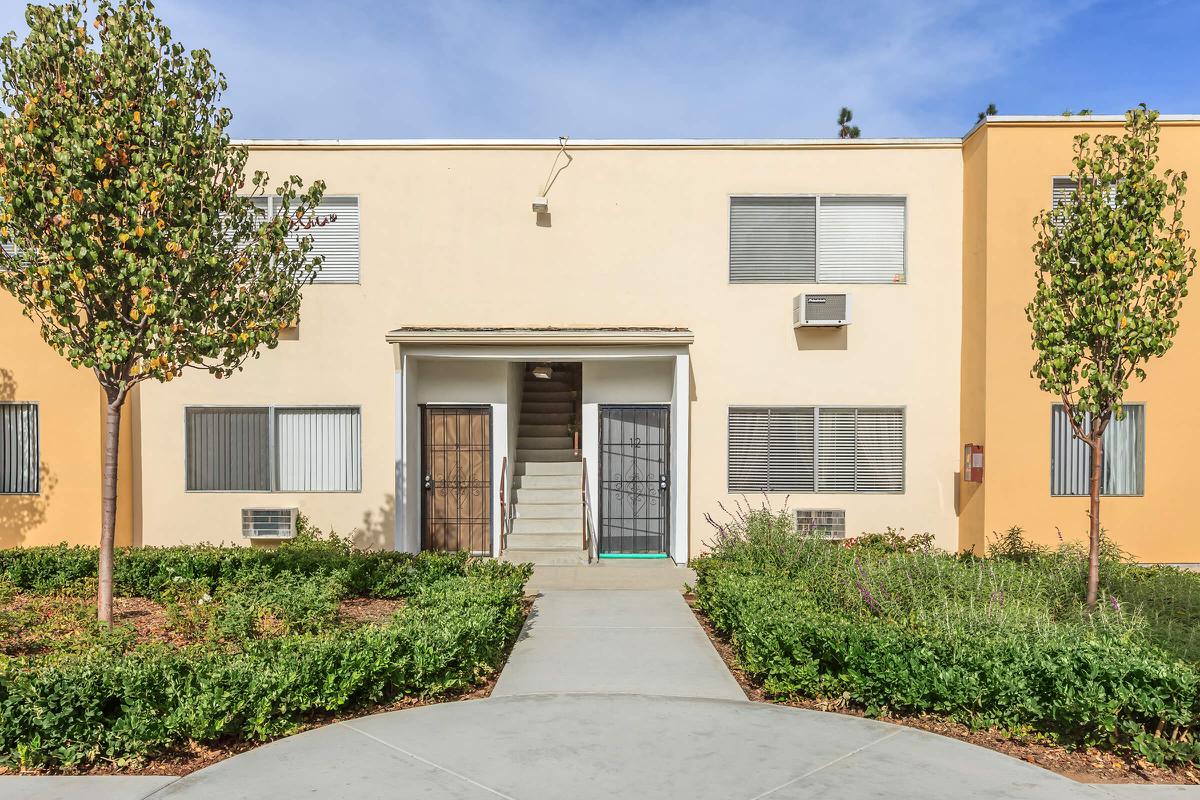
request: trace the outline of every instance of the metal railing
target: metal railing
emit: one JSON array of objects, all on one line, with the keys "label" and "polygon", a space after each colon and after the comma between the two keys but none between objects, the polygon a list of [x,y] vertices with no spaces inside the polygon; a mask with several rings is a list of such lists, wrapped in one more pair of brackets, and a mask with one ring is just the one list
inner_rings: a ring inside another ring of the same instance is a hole
[{"label": "metal railing", "polygon": [[503,553],[507,550],[507,538],[510,526],[509,509],[509,504],[507,501],[507,458],[505,455],[502,459],[499,491],[500,507],[500,515],[501,535],[500,552]]},{"label": "metal railing", "polygon": [[596,550],[597,544],[591,521],[591,510],[589,498],[588,470],[586,457],[582,457],[581,497],[582,519],[582,534],[583,546],[588,556],[588,564],[599,558]]}]

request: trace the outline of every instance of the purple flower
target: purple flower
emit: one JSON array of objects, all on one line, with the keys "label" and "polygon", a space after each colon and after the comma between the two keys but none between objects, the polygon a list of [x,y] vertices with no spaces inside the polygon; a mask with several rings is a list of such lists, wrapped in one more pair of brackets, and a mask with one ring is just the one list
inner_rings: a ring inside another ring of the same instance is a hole
[{"label": "purple flower", "polygon": [[1110,595],[1109,598],[1111,608],[1115,611],[1120,611],[1120,605],[1118,599],[1114,595]]}]

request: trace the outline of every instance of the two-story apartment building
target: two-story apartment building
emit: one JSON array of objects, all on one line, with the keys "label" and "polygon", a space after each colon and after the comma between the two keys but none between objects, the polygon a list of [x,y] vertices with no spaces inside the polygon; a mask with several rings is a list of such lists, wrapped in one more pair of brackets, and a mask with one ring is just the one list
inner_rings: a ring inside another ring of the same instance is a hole
[{"label": "two-story apartment building", "polygon": [[[560,161],[558,141],[251,142],[250,168],[323,179],[336,222],[317,233],[326,268],[305,294],[300,323],[277,346],[230,381],[200,375],[140,388],[127,411],[121,540],[146,544],[234,540],[288,526],[292,508],[369,546],[403,549],[451,548],[551,563],[586,561],[589,556],[669,556],[680,562],[702,551],[712,532],[704,517],[743,499],[796,509],[803,523],[849,535],[890,526],[933,533],[946,549],[979,547],[988,531],[1017,524],[1049,542],[1056,524],[1075,539],[1085,531],[1070,440],[1052,454],[1053,404],[1032,382],[1023,307],[1032,291],[1032,215],[1050,202],[1054,178],[1069,169],[1072,134],[1113,124],[1101,119],[1029,122],[994,117],[962,140],[576,141]],[[33,326],[3,300],[0,321],[11,388],[0,403],[0,543],[93,542],[99,497],[98,406],[94,389],[38,341]],[[1113,466],[1113,535],[1145,561],[1200,562],[1176,489],[1170,442],[1193,436],[1175,398],[1194,379],[1179,359],[1195,348],[1186,315],[1178,349],[1153,369],[1163,395],[1145,394]],[[1199,124],[1180,119],[1164,124],[1164,159],[1185,169]],[[984,447],[985,482],[964,483],[960,466],[965,443]],[[543,210],[530,208],[553,164],[555,173]]]}]

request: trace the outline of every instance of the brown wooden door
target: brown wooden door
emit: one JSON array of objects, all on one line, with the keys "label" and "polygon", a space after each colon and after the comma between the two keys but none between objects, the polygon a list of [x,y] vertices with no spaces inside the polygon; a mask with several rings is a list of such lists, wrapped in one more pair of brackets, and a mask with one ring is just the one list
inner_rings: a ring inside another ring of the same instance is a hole
[{"label": "brown wooden door", "polygon": [[423,491],[422,516],[422,550],[464,550],[478,554],[491,555],[492,457],[491,407],[422,406],[422,469]]}]

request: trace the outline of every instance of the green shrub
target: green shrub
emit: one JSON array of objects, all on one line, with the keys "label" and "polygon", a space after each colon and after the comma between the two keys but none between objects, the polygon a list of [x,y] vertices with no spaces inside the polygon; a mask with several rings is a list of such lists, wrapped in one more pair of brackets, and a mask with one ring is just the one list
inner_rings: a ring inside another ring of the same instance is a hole
[{"label": "green shrub", "polygon": [[1010,535],[996,558],[962,557],[891,541],[846,547],[797,535],[786,516],[763,509],[740,516],[722,530],[712,554],[697,560],[697,602],[719,631],[731,638],[738,660],[774,698],[813,697],[849,700],[870,713],[937,713],[971,724],[1039,733],[1068,745],[1093,745],[1137,754],[1156,762],[1195,761],[1200,755],[1200,667],[1187,657],[1181,630],[1173,641],[1163,635],[1164,620],[1147,615],[1143,607],[1170,589],[1191,599],[1174,601],[1175,622],[1181,626],[1197,622],[1198,575],[1135,566],[1109,550],[1101,572],[1106,588],[1103,607],[1089,614],[1083,602],[1083,554],[1070,547],[1051,552],[1025,547],[1018,534]]},{"label": "green shrub", "polygon": [[[221,586],[244,586],[286,573],[307,576],[338,575],[348,596],[396,599],[410,595],[416,588],[448,575],[462,574],[468,562],[468,554],[427,552],[416,555],[391,551],[357,551],[336,536],[323,537],[307,532],[303,525],[299,536],[270,549],[207,545],[117,548],[114,563],[114,582],[117,595],[158,598],[181,580],[201,583],[209,594],[216,594]],[[97,577],[97,548],[60,546],[0,549],[0,578],[24,591],[50,595]]]},{"label": "green shrub", "polygon": [[[239,648],[141,646],[133,650],[99,644],[83,652],[38,659],[0,657],[0,762],[13,767],[67,768],[108,761],[128,763],[192,742],[263,740],[287,733],[325,713],[340,712],[404,696],[429,696],[470,687],[500,665],[523,620],[523,588],[531,569],[497,562],[469,563],[463,556],[408,559],[408,566],[429,581],[418,583],[412,574],[389,586],[412,588],[411,600],[386,624],[244,641]],[[247,584],[228,583],[244,626],[265,604],[297,630],[320,628],[319,619],[345,586],[348,576],[314,566],[307,574],[299,570],[276,573],[276,586],[252,597]],[[173,582],[182,597],[193,598],[218,571]],[[188,562],[171,558],[172,568],[186,567]],[[289,566],[298,567],[304,559],[290,559]],[[233,611],[227,624],[237,627]],[[158,567],[144,574],[159,576]]]}]

